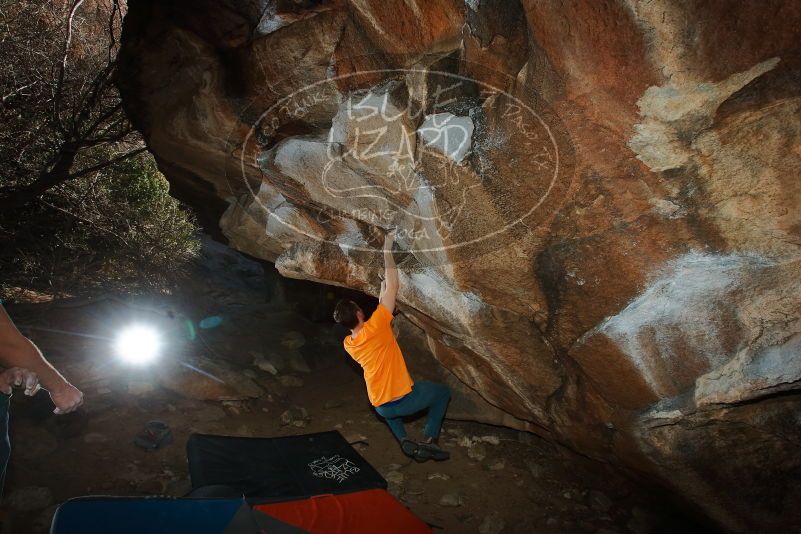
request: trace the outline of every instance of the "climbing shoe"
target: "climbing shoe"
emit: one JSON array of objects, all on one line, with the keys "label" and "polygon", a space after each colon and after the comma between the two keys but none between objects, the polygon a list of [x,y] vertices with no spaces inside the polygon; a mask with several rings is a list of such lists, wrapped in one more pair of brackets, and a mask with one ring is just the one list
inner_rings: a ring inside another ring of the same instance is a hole
[{"label": "climbing shoe", "polygon": [[401,442],[401,448],[404,453],[408,456],[416,459],[416,456],[419,450],[420,445],[417,443],[409,439],[403,439]]},{"label": "climbing shoe", "polygon": [[430,459],[436,461],[442,461],[450,459],[450,453],[442,449],[438,446],[432,443],[431,444],[425,443],[419,443],[418,448],[417,455],[425,459],[423,461]]},{"label": "climbing shoe", "polygon": [[430,460],[439,461],[443,461],[450,458],[450,454],[436,445],[424,443],[418,443],[408,439],[404,439],[401,443],[401,448],[406,455],[411,457],[416,461],[421,463]]}]

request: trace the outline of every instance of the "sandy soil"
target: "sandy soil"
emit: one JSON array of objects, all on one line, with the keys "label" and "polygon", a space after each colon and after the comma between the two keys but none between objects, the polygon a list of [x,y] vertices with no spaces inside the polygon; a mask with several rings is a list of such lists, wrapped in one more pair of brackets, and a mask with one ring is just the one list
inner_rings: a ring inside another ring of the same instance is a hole
[{"label": "sandy soil", "polygon": [[[417,464],[403,455],[384,423],[369,407],[359,369],[348,360],[329,324],[306,322],[293,312],[228,310],[227,323],[164,358],[181,358],[194,351],[227,360],[236,372],[251,378],[267,392],[259,398],[241,402],[198,401],[161,386],[157,376],[165,372],[161,364],[139,370],[121,364],[113,358],[107,341],[30,330],[48,356],[86,391],[86,405],[78,414],[55,417],[46,394],[30,399],[15,395],[12,411],[13,454],[6,486],[4,532],[46,532],[56,504],[72,497],[94,494],[119,495],[185,495],[190,489],[184,446],[191,432],[247,436],[275,436],[338,429],[350,440],[361,440],[355,447],[390,481],[390,491],[440,532],[525,533],[576,532],[601,533],[687,530],[691,525],[656,495],[635,486],[606,467],[549,444],[529,434],[474,423],[447,421],[441,442],[453,455],[449,462]],[[62,309],[28,308],[19,312],[19,321],[79,332],[103,332],[114,319],[105,308],[87,307]],[[311,373],[283,372],[276,377],[251,365],[254,349],[269,350],[288,328],[302,332],[307,342],[303,350],[313,369]],[[133,446],[132,438],[145,422],[156,419],[167,422],[175,433],[172,444],[150,453]],[[302,426],[282,425],[280,415],[290,406],[305,407],[310,417]],[[295,376],[299,385],[281,385],[282,376]],[[199,316],[215,306],[193,303]],[[421,432],[422,418],[412,423],[413,432]]]}]

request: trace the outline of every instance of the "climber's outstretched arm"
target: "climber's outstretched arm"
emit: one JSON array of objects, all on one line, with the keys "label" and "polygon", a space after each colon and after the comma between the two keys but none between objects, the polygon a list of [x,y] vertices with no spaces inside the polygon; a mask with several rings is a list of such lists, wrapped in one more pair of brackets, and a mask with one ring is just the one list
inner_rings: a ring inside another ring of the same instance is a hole
[{"label": "climber's outstretched arm", "polygon": [[394,242],[394,233],[390,232],[385,235],[384,249],[383,249],[385,268],[385,275],[380,294],[379,301],[390,313],[394,312],[395,303],[399,285],[398,274],[392,251]]}]

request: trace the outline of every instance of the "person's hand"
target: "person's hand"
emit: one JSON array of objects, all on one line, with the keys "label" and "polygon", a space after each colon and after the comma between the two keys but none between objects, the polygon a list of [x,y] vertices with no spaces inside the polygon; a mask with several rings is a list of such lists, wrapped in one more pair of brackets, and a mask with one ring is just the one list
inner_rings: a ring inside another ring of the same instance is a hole
[{"label": "person's hand", "polygon": [[385,250],[391,251],[394,243],[395,241],[395,230],[391,230],[385,234],[384,249]]},{"label": "person's hand", "polygon": [[3,371],[0,375],[0,392],[10,396],[12,392],[13,387],[25,386],[24,395],[33,396],[40,390],[40,386],[38,376],[34,373],[26,369],[16,367]]},{"label": "person's hand", "polygon": [[62,386],[54,390],[50,391],[51,400],[54,402],[55,408],[53,413],[58,414],[66,414],[74,411],[83,404],[83,393],[70,383],[64,382]]}]

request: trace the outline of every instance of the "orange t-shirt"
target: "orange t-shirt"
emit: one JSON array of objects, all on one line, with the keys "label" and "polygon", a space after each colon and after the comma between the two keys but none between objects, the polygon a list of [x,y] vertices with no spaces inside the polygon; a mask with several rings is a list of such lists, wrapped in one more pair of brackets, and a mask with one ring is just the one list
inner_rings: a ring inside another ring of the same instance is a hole
[{"label": "orange t-shirt", "polygon": [[413,382],[410,376],[390,324],[393,318],[392,313],[380,303],[372,316],[365,322],[355,338],[349,334],[344,340],[344,348],[363,369],[369,400],[373,406],[378,406],[411,392]]}]

